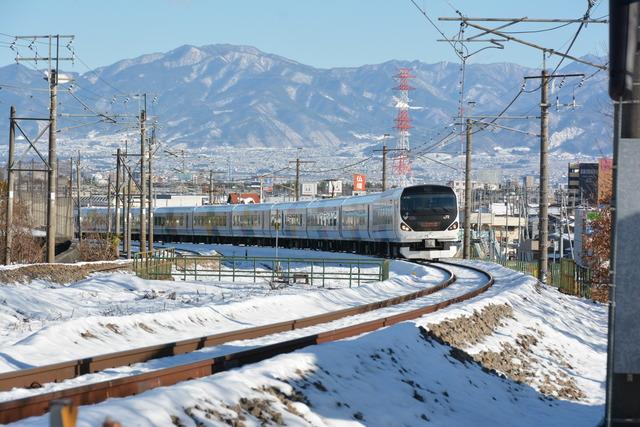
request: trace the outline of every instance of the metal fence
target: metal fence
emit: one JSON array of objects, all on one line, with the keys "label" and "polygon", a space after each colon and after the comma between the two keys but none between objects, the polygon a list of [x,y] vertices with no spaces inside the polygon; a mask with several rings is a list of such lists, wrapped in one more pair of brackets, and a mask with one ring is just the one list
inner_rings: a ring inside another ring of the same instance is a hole
[{"label": "metal fence", "polygon": [[[552,263],[548,264],[549,269],[548,280],[549,284],[556,287],[561,291],[568,294],[587,298],[591,298],[591,290],[592,286],[591,273],[590,269],[577,265],[573,259],[561,259],[559,263]],[[514,270],[530,275],[534,277],[538,277],[538,265],[537,261],[502,260],[498,259],[493,260],[487,259],[482,260],[493,262]]]},{"label": "metal fence", "polygon": [[173,278],[173,269],[174,261],[176,257],[176,253],[174,248],[162,249],[155,250],[152,252],[142,252],[134,253],[132,258],[133,262],[133,270],[137,276],[145,279],[166,280]]},{"label": "metal fence", "polygon": [[283,284],[302,283],[314,286],[341,285],[352,287],[365,283],[386,280],[389,276],[389,261],[363,258],[311,258],[273,257],[181,255],[173,249],[160,249],[152,252],[135,253],[133,257],[134,270],[139,277],[150,279],[211,280],[238,282],[253,282],[264,281],[274,284]]},{"label": "metal fence", "polygon": [[[14,193],[15,201],[24,205],[29,216],[30,226],[37,230],[45,231],[47,222],[47,202],[49,197],[48,188],[48,176],[45,170],[37,170],[43,167],[40,162],[30,161],[17,161],[14,173]],[[74,235],[73,201],[71,183],[71,175],[72,169],[69,162],[59,161],[56,195],[56,237],[60,240],[67,240],[72,239]],[[5,164],[1,176],[6,179],[7,172]],[[31,169],[28,171],[19,169]]]}]

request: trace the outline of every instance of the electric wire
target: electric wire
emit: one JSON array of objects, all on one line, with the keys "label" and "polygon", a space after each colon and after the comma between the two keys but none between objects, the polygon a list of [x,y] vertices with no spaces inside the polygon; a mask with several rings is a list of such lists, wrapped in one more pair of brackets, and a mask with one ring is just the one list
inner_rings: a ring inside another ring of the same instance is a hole
[{"label": "electric wire", "polygon": [[338,171],[345,170],[364,163],[369,161],[375,158],[374,156],[371,156],[356,162],[346,165],[339,167],[321,170],[305,170],[301,169],[301,172],[310,173],[321,173]]},{"label": "electric wire", "polygon": [[446,36],[429,16],[415,1],[416,0],[409,0],[419,11],[436,30],[451,46],[458,57],[462,57],[461,56],[453,43]]}]

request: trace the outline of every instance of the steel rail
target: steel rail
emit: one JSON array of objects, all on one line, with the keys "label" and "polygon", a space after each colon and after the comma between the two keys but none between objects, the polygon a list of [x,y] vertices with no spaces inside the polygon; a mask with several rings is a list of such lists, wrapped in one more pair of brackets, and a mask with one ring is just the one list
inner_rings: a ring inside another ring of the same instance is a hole
[{"label": "steel rail", "polygon": [[[485,283],[467,292],[452,298],[405,312],[328,331],[237,352],[204,360],[125,377],[37,395],[0,403],[0,423],[7,423],[33,416],[42,415],[48,411],[51,400],[60,399],[71,399],[75,405],[83,405],[99,403],[109,398],[132,396],[160,386],[169,386],[179,382],[203,377],[273,357],[277,355],[287,353],[312,345],[339,340],[369,332],[404,321],[414,319],[456,303],[470,299],[484,292],[494,284],[494,278],[490,273],[476,267],[451,263],[446,264],[479,272],[489,279]],[[441,289],[454,282],[456,278],[452,271],[442,267],[428,264],[433,267],[448,271],[452,276],[437,286]],[[407,298],[415,293],[393,298],[407,301],[416,298]],[[275,325],[290,324],[292,322],[283,322]],[[429,288],[419,292],[431,290],[435,288]]]},{"label": "steel rail", "polygon": [[44,383],[57,382],[75,378],[79,376],[102,371],[107,369],[145,362],[155,359],[179,355],[222,344],[233,341],[259,338],[269,335],[313,326],[399,304],[429,295],[439,291],[448,286],[456,280],[455,275],[447,269],[439,266],[430,266],[444,272],[448,277],[436,285],[407,294],[353,307],[303,318],[246,328],[167,343],[142,347],[48,365],[12,371],[0,374],[0,391],[6,391],[16,388],[40,388]]}]

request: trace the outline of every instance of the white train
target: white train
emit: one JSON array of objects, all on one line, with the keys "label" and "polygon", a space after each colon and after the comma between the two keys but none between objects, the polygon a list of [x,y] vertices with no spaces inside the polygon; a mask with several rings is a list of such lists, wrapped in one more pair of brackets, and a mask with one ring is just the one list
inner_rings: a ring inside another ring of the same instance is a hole
[{"label": "white train", "polygon": [[[154,239],[158,241],[187,241],[211,243],[226,243],[273,246],[277,235],[280,246],[335,251],[343,251],[418,259],[435,259],[455,256],[459,246],[459,222],[456,195],[450,187],[437,185],[417,185],[368,195],[288,203],[233,205],[213,205],[197,207],[160,208],[154,210]],[[107,223],[107,208],[82,208],[83,232],[105,232]],[[138,211],[133,209],[132,233],[135,237],[139,231]]]}]

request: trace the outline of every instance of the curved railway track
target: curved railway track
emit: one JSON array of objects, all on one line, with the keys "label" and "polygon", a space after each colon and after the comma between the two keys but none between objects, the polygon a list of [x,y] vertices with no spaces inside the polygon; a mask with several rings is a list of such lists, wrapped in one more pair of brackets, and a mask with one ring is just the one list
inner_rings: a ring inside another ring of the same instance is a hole
[{"label": "curved railway track", "polygon": [[112,368],[183,354],[233,341],[252,339],[322,324],[404,303],[436,293],[456,282],[457,277],[446,265],[476,271],[487,278],[484,283],[454,297],[403,312],[330,330],[206,359],[125,377],[40,394],[0,403],[0,423],[9,423],[25,418],[44,414],[48,411],[51,400],[70,399],[77,405],[95,404],[112,397],[128,397],[157,387],[172,385],[182,381],[203,377],[300,349],[311,345],[343,339],[416,318],[481,294],[493,285],[494,280],[491,274],[476,267],[446,262],[438,262],[446,266],[417,262],[445,272],[446,278],[438,284],[422,290],[376,302],[304,318],[179,341],[129,350],[66,362],[0,374],[0,392],[17,388],[39,388],[42,384],[62,381]]}]

